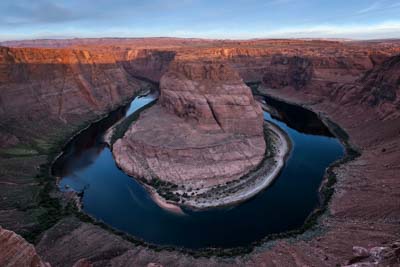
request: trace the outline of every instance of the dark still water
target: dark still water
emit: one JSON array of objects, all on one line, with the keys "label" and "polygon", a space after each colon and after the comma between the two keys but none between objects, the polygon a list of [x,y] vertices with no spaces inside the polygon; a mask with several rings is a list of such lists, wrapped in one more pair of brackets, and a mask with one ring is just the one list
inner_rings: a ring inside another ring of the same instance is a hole
[{"label": "dark still water", "polygon": [[102,143],[101,138],[105,130],[126,113],[129,114],[153,100],[154,95],[135,99],[129,108],[122,109],[103,121],[94,125],[71,142],[64,154],[54,166],[54,174],[61,177],[60,190],[84,191],[83,208],[85,212],[115,228],[151,243],[197,248],[212,246],[217,247],[232,247],[249,244],[270,234],[294,229],[301,226],[307,217],[318,204],[318,191],[325,169],[334,161],[343,156],[343,148],[338,140],[333,138],[314,114],[303,109],[270,100],[266,100],[280,113],[274,117],[284,120],[273,119],[269,113],[264,112],[264,118],[279,125],[292,139],[293,149],[285,167],[272,185],[251,200],[235,206],[204,211],[187,211],[182,215],[169,212],[157,206],[140,184],[117,168],[109,148]]}]

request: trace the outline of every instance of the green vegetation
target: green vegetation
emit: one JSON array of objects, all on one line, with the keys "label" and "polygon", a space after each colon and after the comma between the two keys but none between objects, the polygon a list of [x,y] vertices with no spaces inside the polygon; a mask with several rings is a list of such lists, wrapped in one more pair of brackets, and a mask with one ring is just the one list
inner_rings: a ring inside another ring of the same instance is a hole
[{"label": "green vegetation", "polygon": [[54,141],[52,143],[38,142],[39,151],[44,154],[47,154],[47,163],[40,165],[39,171],[35,178],[35,179],[39,184],[40,191],[39,189],[31,206],[29,207],[32,211],[36,221],[34,227],[28,232],[22,234],[22,236],[30,242],[35,243],[40,234],[51,227],[61,219],[70,214],[60,200],[59,195],[60,194],[57,188],[56,189],[55,177],[51,175],[51,169],[53,160],[55,159],[59,152],[64,147],[64,143],[61,138]]},{"label": "green vegetation", "polygon": [[51,177],[45,174],[46,168],[45,166],[38,177],[37,175],[37,179],[41,181],[42,190],[39,193],[36,200],[37,210],[37,223],[31,232],[25,233],[23,236],[30,242],[34,243],[39,235],[39,234],[48,229],[65,216],[69,214],[68,213],[61,204],[60,200],[56,197],[52,197],[50,193],[56,190],[54,181]]},{"label": "green vegetation", "polygon": [[37,155],[39,154],[38,151],[28,147],[24,147],[19,145],[20,146],[15,146],[11,148],[5,149],[4,148],[1,152],[2,156],[9,157],[27,157]]},{"label": "green vegetation", "polygon": [[173,191],[178,189],[178,185],[172,183],[167,181],[163,181],[158,178],[151,178],[153,179],[149,182],[146,183],[156,189],[157,193],[165,199],[168,200],[174,201],[178,201],[181,199],[180,198],[177,194],[173,193]]},{"label": "green vegetation", "polygon": [[252,90],[253,94],[257,94],[256,95],[258,94],[258,89],[261,83],[262,82],[247,82],[246,85]]}]

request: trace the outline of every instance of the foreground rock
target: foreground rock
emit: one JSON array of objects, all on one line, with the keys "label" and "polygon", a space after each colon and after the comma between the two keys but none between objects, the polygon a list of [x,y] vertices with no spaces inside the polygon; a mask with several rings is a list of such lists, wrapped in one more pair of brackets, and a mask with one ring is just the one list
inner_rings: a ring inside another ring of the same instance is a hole
[{"label": "foreground rock", "polygon": [[43,267],[50,267],[50,264],[43,262],[37,253],[33,245],[29,243],[20,236],[13,232],[8,230],[4,229],[0,226],[0,266],[20,266]]},{"label": "foreground rock", "polygon": [[353,267],[366,266],[364,267],[373,266],[396,266],[400,265],[400,242],[396,241],[391,244],[385,244],[385,245],[368,249],[364,247],[354,246],[353,249],[354,257],[347,263],[349,263],[348,267]]},{"label": "foreground rock", "polygon": [[173,64],[168,72],[162,77],[160,85],[161,93],[159,104],[142,113],[138,121],[132,125],[123,138],[117,141],[113,147],[113,152],[119,166],[130,175],[137,177],[144,178],[147,183],[157,188],[161,194],[168,188],[177,190],[175,195],[162,195],[172,200],[178,200],[180,196],[194,190],[189,194],[203,193],[211,188],[231,182],[236,180],[257,167],[264,157],[266,144],[264,139],[262,110],[254,100],[250,90],[243,82],[236,72],[226,65],[219,63],[210,63],[178,61]]},{"label": "foreground rock", "polygon": [[172,251],[156,251],[140,245],[136,245],[98,226],[88,223],[84,223],[75,218],[70,217],[62,220],[58,223],[45,234],[37,245],[37,250],[44,259],[50,261],[53,266],[62,266],[68,267],[79,264],[83,265],[85,263],[95,266],[141,266],[145,267],[157,265],[166,266],[189,266],[195,263],[198,266],[210,266],[221,267],[232,266],[234,260],[226,260],[226,262],[221,262],[216,259],[210,259],[203,257],[197,258]]}]

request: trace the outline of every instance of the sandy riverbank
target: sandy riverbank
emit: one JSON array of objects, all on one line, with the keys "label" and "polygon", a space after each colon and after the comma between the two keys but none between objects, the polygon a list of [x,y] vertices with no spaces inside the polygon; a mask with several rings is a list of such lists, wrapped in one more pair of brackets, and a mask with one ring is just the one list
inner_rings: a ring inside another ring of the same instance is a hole
[{"label": "sandy riverbank", "polygon": [[182,209],[179,205],[172,203],[171,203],[160,196],[154,189],[147,185],[145,185],[146,190],[148,191],[150,196],[157,205],[162,208],[176,214],[184,215],[184,213]]}]

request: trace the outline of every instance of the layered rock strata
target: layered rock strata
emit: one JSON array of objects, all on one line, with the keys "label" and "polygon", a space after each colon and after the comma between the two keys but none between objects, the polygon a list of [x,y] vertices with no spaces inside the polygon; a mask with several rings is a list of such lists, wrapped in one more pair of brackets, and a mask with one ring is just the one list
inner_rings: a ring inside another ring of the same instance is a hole
[{"label": "layered rock strata", "polygon": [[204,189],[234,181],[258,166],[263,158],[266,146],[263,134],[263,119],[261,107],[254,100],[250,90],[234,70],[224,63],[176,61],[172,64],[168,72],[162,77],[160,82],[161,96],[157,105],[142,113],[138,121],[131,126],[122,139],[118,140],[113,147],[113,152],[119,166],[132,176],[143,178],[148,182],[158,179],[189,189]]},{"label": "layered rock strata", "polygon": [[21,266],[44,267],[49,267],[51,265],[41,260],[40,256],[37,253],[34,246],[30,244],[20,236],[13,232],[8,230],[4,229],[0,225],[0,266]]}]

